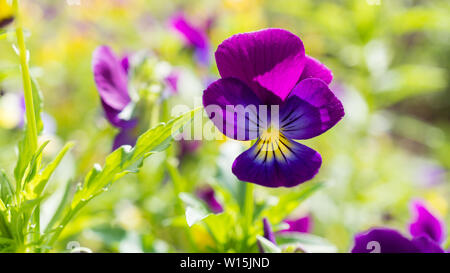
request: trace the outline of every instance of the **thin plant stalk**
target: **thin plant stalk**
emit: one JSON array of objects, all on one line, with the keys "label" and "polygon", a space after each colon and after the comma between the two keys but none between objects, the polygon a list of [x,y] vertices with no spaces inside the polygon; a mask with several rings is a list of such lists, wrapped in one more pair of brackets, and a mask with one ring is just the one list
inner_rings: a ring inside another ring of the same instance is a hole
[{"label": "thin plant stalk", "polygon": [[36,151],[38,143],[37,136],[38,135],[36,122],[35,111],[33,100],[31,81],[27,57],[27,52],[24,39],[23,28],[22,26],[18,0],[14,0],[13,5],[16,16],[16,29],[17,43],[19,51],[19,55],[21,68],[23,84],[26,112],[27,126],[31,133],[29,141],[30,148],[33,153]]}]

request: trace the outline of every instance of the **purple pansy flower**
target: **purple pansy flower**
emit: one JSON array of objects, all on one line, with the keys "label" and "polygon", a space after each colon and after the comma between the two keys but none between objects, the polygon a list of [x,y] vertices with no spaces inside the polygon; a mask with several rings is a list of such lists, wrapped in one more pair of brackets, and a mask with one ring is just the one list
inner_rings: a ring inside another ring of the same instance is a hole
[{"label": "purple pansy flower", "polygon": [[444,238],[444,231],[445,229],[443,223],[430,213],[428,209],[420,202],[413,202],[413,209],[416,217],[410,225],[409,228],[412,239],[406,237],[396,230],[388,228],[373,228],[368,231],[359,234],[355,236],[355,244],[351,251],[353,253],[444,253],[444,251],[440,245]]},{"label": "purple pansy flower", "polygon": [[197,190],[196,194],[198,198],[205,202],[209,209],[215,214],[223,212],[223,207],[220,203],[216,198],[215,196],[215,192],[213,188],[208,186],[208,187],[201,188]]},{"label": "purple pansy flower", "polygon": [[134,145],[137,137],[134,134],[134,129],[137,124],[137,119],[127,120],[122,118],[120,114],[131,101],[128,90],[128,81],[129,59],[126,57],[119,59],[108,46],[100,46],[94,51],[93,56],[92,69],[93,67],[94,78],[101,100],[105,115],[109,122],[114,126],[121,130],[114,140],[113,149],[115,149],[125,144]]},{"label": "purple pansy flower", "polygon": [[280,230],[279,233],[289,233],[294,232],[307,233],[311,232],[312,228],[312,219],[310,215],[306,215],[308,216],[297,218],[299,219],[287,219],[282,221],[287,224],[289,227],[286,229]]},{"label": "purple pansy flower", "polygon": [[173,29],[174,29],[182,35],[187,45],[188,46],[194,49],[195,56],[198,62],[204,65],[209,65],[210,57],[210,46],[206,32],[203,29],[196,27],[189,22],[182,13],[177,13],[171,18],[170,23]]},{"label": "purple pansy flower", "polygon": [[[235,35],[222,42],[215,53],[216,61],[221,78],[208,86],[203,95],[203,102],[206,111],[216,127],[229,137],[239,140],[256,140],[252,147],[236,158],[231,171],[241,180],[269,187],[293,187],[314,177],[321,165],[322,160],[319,153],[293,140],[307,139],[320,135],[335,125],[345,114],[341,103],[328,86],[332,79],[331,71],[313,58],[306,56],[302,41],[292,33],[281,29],[266,29],[260,31]],[[240,106],[247,108],[266,106],[275,106],[279,108],[278,118],[270,112],[265,120],[260,117],[264,114],[258,110],[240,112],[235,110],[229,111],[230,107],[236,109]]]}]

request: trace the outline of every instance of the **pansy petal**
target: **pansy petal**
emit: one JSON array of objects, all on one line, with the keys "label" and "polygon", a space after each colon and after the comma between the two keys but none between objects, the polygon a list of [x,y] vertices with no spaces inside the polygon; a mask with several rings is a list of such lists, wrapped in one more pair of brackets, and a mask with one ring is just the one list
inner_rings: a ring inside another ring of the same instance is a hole
[{"label": "pansy petal", "polygon": [[415,237],[420,236],[429,236],[433,240],[441,244],[445,238],[445,227],[442,221],[440,220],[429,211],[422,202],[417,201],[412,204],[413,215],[414,213],[415,218],[409,226],[409,230],[411,235]]},{"label": "pansy petal", "polygon": [[307,216],[298,218],[299,219],[287,219],[282,221],[287,224],[289,228],[278,231],[281,233],[298,232],[304,233],[308,233],[311,231],[312,227],[312,220],[311,216]]},{"label": "pansy petal", "polygon": [[124,129],[134,128],[137,124],[137,119],[127,120],[125,120],[121,118],[120,117],[121,110],[117,110],[111,107],[107,104],[101,98],[101,102],[107,119],[113,126]]},{"label": "pansy petal", "polygon": [[300,77],[300,81],[310,78],[318,78],[324,81],[325,83],[330,84],[333,78],[333,75],[331,70],[314,58],[309,56],[306,56],[306,64]]},{"label": "pansy petal", "polygon": [[114,150],[118,148],[123,145],[127,145],[134,146],[136,143],[137,137],[136,135],[132,129],[123,129],[125,130],[121,130],[116,136],[113,143],[113,147],[112,149]]},{"label": "pansy petal", "polygon": [[408,239],[402,235],[402,234],[395,230],[387,228],[374,228],[366,232],[362,233],[355,236],[355,241],[354,246],[351,251],[353,253],[416,253],[420,252],[418,248]]},{"label": "pansy petal", "polygon": [[215,192],[213,188],[211,187],[205,187],[197,190],[196,194],[198,198],[205,202],[209,209],[214,213],[219,213],[223,212],[223,207],[220,203],[215,196]]},{"label": "pansy petal", "polygon": [[128,93],[127,84],[128,79],[126,72],[123,68],[121,62],[114,54],[108,46],[99,46],[94,52],[92,65],[94,74],[94,78],[98,91],[103,102],[110,107],[116,110],[123,110],[131,100]]},{"label": "pansy petal", "polygon": [[344,115],[344,109],[342,104],[329,88],[326,83],[319,79],[307,79],[300,82],[293,90],[284,103],[280,107],[280,124],[282,132],[288,137],[294,139],[308,139],[320,135],[335,125]]},{"label": "pansy petal", "polygon": [[300,38],[285,30],[279,29],[268,29],[259,31],[234,35],[221,43],[216,51],[215,56],[218,69],[222,78],[234,77],[239,79],[247,84],[265,103],[269,103],[269,93],[273,94],[283,100],[287,97],[289,93],[298,81],[302,72],[306,61],[304,47]]},{"label": "pansy petal", "polygon": [[208,115],[215,125],[222,133],[231,138],[239,140],[249,140],[257,138],[259,133],[258,112],[260,101],[256,96],[244,83],[237,79],[231,78],[220,79],[209,85],[203,94],[203,104]]},{"label": "pansy petal", "polygon": [[421,253],[445,253],[444,249],[435,241],[429,237],[425,235],[426,236],[421,236],[413,238],[412,242],[420,252]]},{"label": "pansy petal", "polygon": [[171,18],[171,23],[172,27],[182,35],[188,45],[197,48],[208,48],[208,41],[207,36],[201,29],[197,28],[190,23],[185,17],[182,13],[178,13]]},{"label": "pansy petal", "polygon": [[121,65],[126,74],[128,74],[130,66],[130,61],[128,56],[124,56],[121,60]]},{"label": "pansy petal", "polygon": [[264,237],[271,242],[276,245],[275,235],[274,234],[271,227],[270,223],[267,218],[263,218],[263,225]]},{"label": "pansy petal", "polygon": [[[264,217],[263,220],[263,234],[264,238],[268,240],[275,245],[277,245],[275,237],[275,235],[272,230],[270,223],[266,217]],[[264,249],[261,244],[259,240],[258,241],[257,243],[259,250],[260,253],[265,253]]]},{"label": "pansy petal", "polygon": [[237,157],[232,166],[232,171],[238,179],[268,187],[293,187],[312,178],[317,174],[322,162],[320,154],[308,147],[294,141],[292,141],[280,134],[279,138],[264,138],[263,134],[252,147]]}]

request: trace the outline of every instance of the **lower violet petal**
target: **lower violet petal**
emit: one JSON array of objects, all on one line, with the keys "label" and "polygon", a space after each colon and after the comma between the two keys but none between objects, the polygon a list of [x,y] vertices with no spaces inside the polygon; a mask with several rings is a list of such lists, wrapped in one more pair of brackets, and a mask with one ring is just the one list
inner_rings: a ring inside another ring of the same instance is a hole
[{"label": "lower violet petal", "polygon": [[233,164],[232,170],[238,179],[268,187],[293,187],[312,178],[317,174],[322,162],[320,154],[312,149],[306,146],[291,140],[278,133],[268,135],[265,132],[252,147],[237,157]]}]

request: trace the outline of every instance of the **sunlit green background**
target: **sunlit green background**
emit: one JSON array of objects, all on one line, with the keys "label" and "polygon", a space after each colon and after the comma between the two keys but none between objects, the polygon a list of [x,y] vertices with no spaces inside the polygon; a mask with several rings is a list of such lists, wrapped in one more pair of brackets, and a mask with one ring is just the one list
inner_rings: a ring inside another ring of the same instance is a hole
[{"label": "sunlit green background", "polygon": [[[176,32],[169,28],[168,20],[176,11],[183,11],[193,24],[201,25],[210,18],[215,18],[209,36],[214,50],[221,41],[234,34],[271,27],[284,28],[298,35],[303,41],[307,54],[318,59],[332,69],[334,74],[332,89],[343,102],[346,115],[331,131],[304,143],[320,152],[323,158],[323,167],[310,184],[324,182],[324,186],[304,202],[293,199],[282,206],[278,202],[285,196],[299,191],[302,187],[285,190],[257,187],[255,201],[262,207],[268,207],[263,212],[275,225],[287,215],[303,215],[310,213],[314,219],[313,234],[326,238],[341,252],[347,252],[351,247],[354,234],[375,226],[390,226],[406,232],[410,200],[423,199],[450,225],[450,184],[448,172],[450,165],[450,95],[449,90],[450,38],[450,2],[445,0],[343,0],[339,1],[303,0],[225,0],[163,1],[125,0],[104,1],[98,0],[62,1],[23,1],[26,16],[24,20],[32,73],[39,81],[44,97],[44,110],[54,122],[55,131],[41,137],[52,140],[46,155],[52,157],[67,140],[76,140],[76,148],[63,162],[52,182],[49,192],[57,192],[43,204],[42,214],[52,211],[65,183],[78,183],[95,162],[101,163],[110,151],[115,131],[104,118],[91,69],[91,54],[98,45],[107,44],[118,53],[131,53],[142,50],[150,51],[182,72],[179,95],[169,98],[174,102],[192,105],[206,87],[206,78],[219,77],[213,60],[209,68],[199,66]],[[168,160],[164,152],[147,159],[141,172],[123,178],[83,209],[63,233],[59,243],[59,250],[64,252],[68,241],[76,241],[94,251],[123,252],[237,251],[233,229],[238,203],[233,198],[229,187],[238,190],[241,186],[231,173],[231,162],[248,144],[230,140],[204,142],[198,151],[179,162]],[[21,83],[16,53],[7,38],[0,42],[0,167],[12,171],[16,157],[15,145],[22,131],[15,127],[20,116],[18,102]],[[176,203],[180,201],[173,193],[171,180],[178,178],[181,191],[193,193],[200,185],[209,184],[214,187],[227,212],[221,216],[208,216],[209,226],[198,224],[188,229],[183,215],[176,213]],[[207,227],[216,229],[214,239]],[[255,226],[256,232],[262,233],[260,226]]]}]

